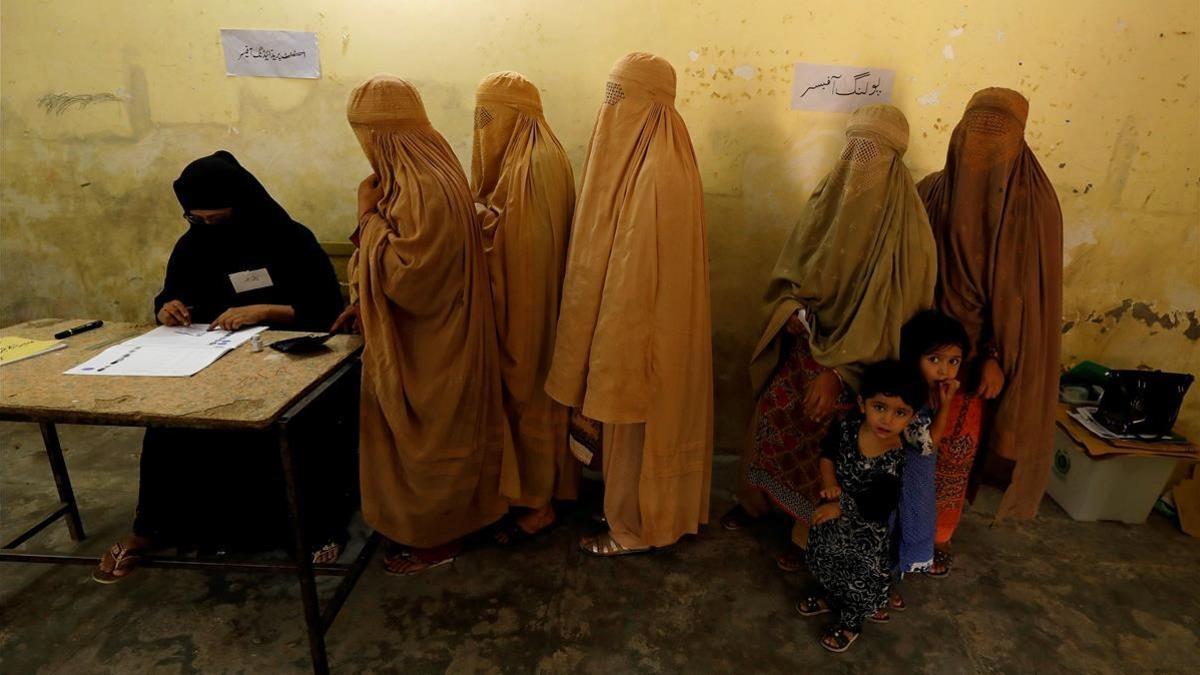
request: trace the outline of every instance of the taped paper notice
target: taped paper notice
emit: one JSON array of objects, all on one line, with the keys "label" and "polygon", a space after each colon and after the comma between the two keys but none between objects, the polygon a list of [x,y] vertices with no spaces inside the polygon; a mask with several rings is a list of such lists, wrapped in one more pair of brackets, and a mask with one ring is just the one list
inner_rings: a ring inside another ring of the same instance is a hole
[{"label": "taped paper notice", "polygon": [[834,112],[850,112],[864,105],[872,103],[890,103],[895,77],[895,70],[876,68],[803,63],[796,63],[795,67],[792,100],[792,109]]},{"label": "taped paper notice", "polygon": [[227,75],[318,79],[320,75],[319,55],[316,34],[311,32],[227,29],[220,30]]}]

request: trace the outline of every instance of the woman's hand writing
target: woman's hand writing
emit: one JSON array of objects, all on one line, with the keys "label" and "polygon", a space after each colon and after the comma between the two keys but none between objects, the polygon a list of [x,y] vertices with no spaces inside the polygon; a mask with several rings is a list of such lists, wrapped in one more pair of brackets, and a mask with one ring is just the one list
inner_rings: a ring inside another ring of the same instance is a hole
[{"label": "woman's hand writing", "polygon": [[186,326],[191,324],[191,317],[190,312],[187,307],[179,300],[171,300],[163,305],[160,309],[157,315],[157,319],[160,324],[167,326]]}]

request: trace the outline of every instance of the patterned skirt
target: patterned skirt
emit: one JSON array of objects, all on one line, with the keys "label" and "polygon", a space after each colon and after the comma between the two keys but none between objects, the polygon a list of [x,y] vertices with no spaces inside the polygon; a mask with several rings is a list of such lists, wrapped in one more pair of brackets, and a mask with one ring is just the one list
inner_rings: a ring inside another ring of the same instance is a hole
[{"label": "patterned skirt", "polygon": [[949,411],[950,419],[949,429],[939,445],[934,481],[935,485],[937,514],[935,539],[938,544],[944,544],[950,541],[961,519],[969,479],[979,445],[982,424],[984,401],[974,396],[959,394],[952,400]]},{"label": "patterned skirt", "polygon": [[806,339],[789,339],[787,356],[776,370],[756,403],[753,424],[754,455],[747,472],[747,483],[761,490],[781,509],[796,519],[805,523],[811,522],[813,506],[817,501],[821,483],[819,467],[820,446],[834,418],[852,406],[852,395],[845,385],[838,400],[836,413],[819,422],[811,419],[802,404],[809,385],[826,368],[815,362]]},{"label": "patterned skirt", "polygon": [[[885,525],[866,521],[854,510],[844,509],[842,517],[811,528],[807,563],[812,576],[821,586],[830,604],[837,614],[837,623],[854,632],[860,632],[865,619],[887,603],[889,584],[889,532]],[[847,501],[844,494],[843,505]]]}]

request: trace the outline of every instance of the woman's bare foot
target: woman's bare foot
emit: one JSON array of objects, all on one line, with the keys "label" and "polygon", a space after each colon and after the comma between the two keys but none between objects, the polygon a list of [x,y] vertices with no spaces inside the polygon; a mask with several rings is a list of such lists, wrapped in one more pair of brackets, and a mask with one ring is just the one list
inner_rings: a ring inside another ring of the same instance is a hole
[{"label": "woman's bare foot", "polygon": [[556,519],[556,513],[552,503],[549,503],[541,508],[529,511],[518,518],[517,521],[518,526],[527,533],[531,535],[535,534],[555,523]]},{"label": "woman's bare foot", "polygon": [[556,523],[556,515],[552,503],[546,506],[528,511],[518,516],[513,512],[507,513],[499,520],[488,528],[493,542],[501,546],[511,546],[523,544],[532,540],[540,533],[548,529]]}]

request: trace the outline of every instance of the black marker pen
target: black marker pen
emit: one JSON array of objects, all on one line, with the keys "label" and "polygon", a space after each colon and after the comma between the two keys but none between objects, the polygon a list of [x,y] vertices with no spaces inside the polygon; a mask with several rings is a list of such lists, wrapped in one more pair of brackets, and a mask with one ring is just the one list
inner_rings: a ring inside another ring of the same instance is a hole
[{"label": "black marker pen", "polygon": [[101,327],[104,321],[96,320],[59,332],[54,335],[54,339],[62,339]]}]

